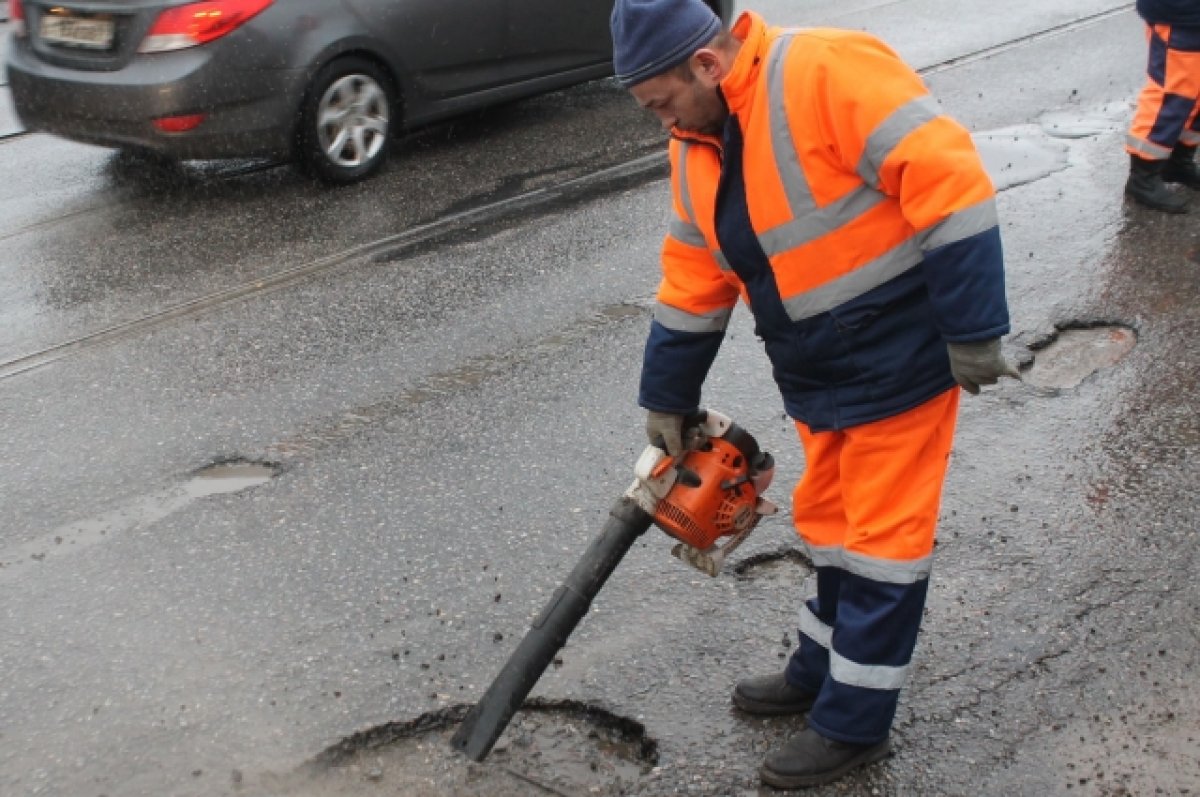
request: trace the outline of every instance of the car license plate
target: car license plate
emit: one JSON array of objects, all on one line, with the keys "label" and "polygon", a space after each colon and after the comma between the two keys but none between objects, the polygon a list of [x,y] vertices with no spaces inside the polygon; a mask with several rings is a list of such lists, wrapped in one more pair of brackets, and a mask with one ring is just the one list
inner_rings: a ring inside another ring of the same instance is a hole
[{"label": "car license plate", "polygon": [[42,39],[49,43],[60,45],[93,49],[109,49],[113,43],[115,26],[113,20],[100,17],[87,17],[58,14],[47,14],[42,17],[39,33]]}]

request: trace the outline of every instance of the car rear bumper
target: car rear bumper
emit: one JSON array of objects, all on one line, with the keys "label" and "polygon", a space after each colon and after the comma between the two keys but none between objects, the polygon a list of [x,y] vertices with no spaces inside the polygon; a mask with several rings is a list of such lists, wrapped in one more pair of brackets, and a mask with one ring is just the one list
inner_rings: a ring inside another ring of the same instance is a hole
[{"label": "car rear bumper", "polygon": [[[220,58],[220,48],[196,48],[138,57],[117,71],[91,71],[59,67],[40,60],[32,51],[27,40],[11,40],[8,58],[8,75],[15,109],[26,129],[48,132],[75,140],[111,147],[143,147],[181,158],[215,158],[241,156],[285,156],[289,154],[303,86],[303,70],[269,69],[239,69],[235,74],[227,58]],[[198,128],[182,133],[164,133],[152,125],[155,118],[202,113],[208,114]],[[219,106],[212,107],[214,97],[222,98]]]}]

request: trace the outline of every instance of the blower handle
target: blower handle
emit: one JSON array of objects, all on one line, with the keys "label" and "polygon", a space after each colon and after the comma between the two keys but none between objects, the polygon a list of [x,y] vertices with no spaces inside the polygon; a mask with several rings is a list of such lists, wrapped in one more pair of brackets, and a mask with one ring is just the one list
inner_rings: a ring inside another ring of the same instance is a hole
[{"label": "blower handle", "polygon": [[[684,446],[682,451],[678,454],[673,456],[672,460],[677,471],[679,482],[690,487],[701,487],[701,481],[698,475],[692,470],[684,467],[683,463],[689,450],[687,443],[687,432],[694,429],[699,433],[708,419],[708,411],[703,408],[684,414],[681,426],[681,442]],[[670,455],[665,440],[662,435],[658,435],[650,441],[653,446]]]}]

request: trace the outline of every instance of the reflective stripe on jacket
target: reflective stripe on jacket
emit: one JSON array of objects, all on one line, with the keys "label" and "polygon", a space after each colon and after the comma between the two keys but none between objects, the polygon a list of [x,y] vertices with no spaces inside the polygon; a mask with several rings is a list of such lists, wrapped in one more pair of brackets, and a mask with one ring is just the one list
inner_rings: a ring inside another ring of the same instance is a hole
[{"label": "reflective stripe on jacket", "polygon": [[[816,430],[840,428],[898,414],[953,386],[944,343],[991,339],[1009,331],[993,188],[967,132],[939,110],[918,76],[878,39],[859,32],[824,29],[789,31],[769,27],[753,12],[745,12],[732,31],[744,43],[722,87],[734,123],[723,140],[676,131],[671,146],[673,217],[662,251],[663,275],[643,369],[640,403],[651,410],[686,411],[698,406],[700,389],[739,294],[753,310],[789,414]],[[737,212],[749,220],[751,246],[740,245],[734,263],[722,251],[719,226],[729,244],[729,219]]]}]

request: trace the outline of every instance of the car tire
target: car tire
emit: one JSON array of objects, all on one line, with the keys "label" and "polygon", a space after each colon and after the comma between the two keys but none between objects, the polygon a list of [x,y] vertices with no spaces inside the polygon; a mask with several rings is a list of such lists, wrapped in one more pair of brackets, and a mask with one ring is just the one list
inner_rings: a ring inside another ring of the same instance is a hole
[{"label": "car tire", "polygon": [[357,57],[345,57],[331,62],[322,68],[312,80],[301,110],[298,134],[299,158],[306,171],[322,181],[337,184],[351,183],[370,175],[381,167],[389,153],[397,104],[391,80],[385,70],[371,61]]}]

